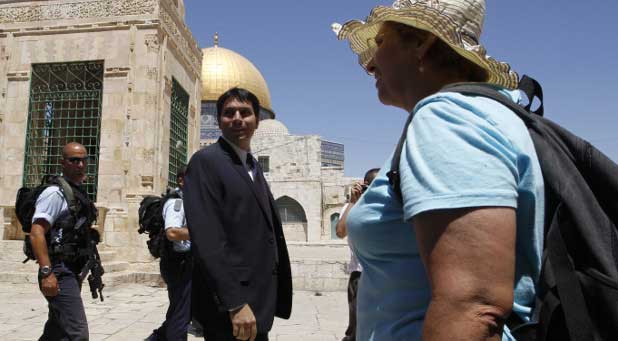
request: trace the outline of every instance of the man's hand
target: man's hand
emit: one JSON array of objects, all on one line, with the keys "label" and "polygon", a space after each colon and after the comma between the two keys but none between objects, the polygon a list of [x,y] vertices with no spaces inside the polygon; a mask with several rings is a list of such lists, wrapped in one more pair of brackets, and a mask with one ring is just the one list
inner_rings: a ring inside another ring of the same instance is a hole
[{"label": "man's hand", "polygon": [[254,315],[248,303],[243,306],[243,307],[235,311],[229,313],[233,329],[233,336],[238,340],[247,340],[254,341],[257,335],[257,329],[256,320]]},{"label": "man's hand", "polygon": [[53,273],[50,274],[50,275],[46,277],[41,279],[41,287],[40,289],[44,296],[51,297],[57,296],[59,291],[57,279]]},{"label": "man's hand", "polygon": [[350,198],[350,203],[354,204],[355,203],[356,203],[362,194],[364,190],[362,185],[360,182],[356,182],[351,189]]}]

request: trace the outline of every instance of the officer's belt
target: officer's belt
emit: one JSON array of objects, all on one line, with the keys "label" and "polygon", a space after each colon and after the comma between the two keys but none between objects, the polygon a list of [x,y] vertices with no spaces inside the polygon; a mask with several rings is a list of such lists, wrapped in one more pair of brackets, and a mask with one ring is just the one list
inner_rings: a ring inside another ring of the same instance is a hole
[{"label": "officer's belt", "polygon": [[54,245],[50,247],[50,251],[49,253],[50,257],[55,258],[59,258],[63,259],[68,258],[77,258],[81,256],[87,256],[91,253],[89,248],[80,248],[76,245],[72,244],[65,244],[63,245]]}]

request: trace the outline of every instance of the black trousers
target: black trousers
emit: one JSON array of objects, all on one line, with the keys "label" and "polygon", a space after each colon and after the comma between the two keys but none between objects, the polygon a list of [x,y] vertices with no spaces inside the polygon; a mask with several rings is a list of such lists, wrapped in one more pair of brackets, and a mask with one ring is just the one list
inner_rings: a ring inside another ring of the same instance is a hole
[{"label": "black trousers", "polygon": [[[58,281],[59,292],[57,296],[51,297],[45,297],[48,302],[49,313],[47,322],[45,324],[43,334],[39,339],[40,341],[77,340],[89,340],[89,334],[88,325],[81,295],[81,284],[78,280],[77,275],[62,263],[53,265],[52,270]],[[41,280],[39,278],[39,288],[41,284]]]},{"label": "black trousers", "polygon": [[191,320],[191,300],[192,270],[193,264],[190,257],[170,257],[162,257],[160,264],[161,274],[167,286],[169,302],[169,306],[166,315],[166,319],[162,324],[147,340],[151,341],[162,340],[176,341],[179,340],[187,340],[187,332],[189,324]]},{"label": "black trousers", "polygon": [[358,271],[353,271],[350,275],[348,286],[348,293],[349,315],[349,323],[343,341],[356,341],[356,310],[357,304],[358,282],[362,273]]},{"label": "black trousers", "polygon": [[[206,330],[204,335],[204,339],[207,341],[235,341],[237,340],[233,335],[231,331],[217,331],[209,332]],[[266,333],[262,334],[258,334],[255,340],[256,341],[268,341],[268,335],[269,334]]]}]

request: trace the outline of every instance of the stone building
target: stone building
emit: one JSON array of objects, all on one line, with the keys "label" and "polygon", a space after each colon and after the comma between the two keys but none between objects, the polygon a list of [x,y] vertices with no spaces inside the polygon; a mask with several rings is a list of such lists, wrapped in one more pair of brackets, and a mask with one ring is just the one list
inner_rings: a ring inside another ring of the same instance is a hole
[{"label": "stone building", "polygon": [[24,239],[14,216],[13,204],[18,187],[37,185],[45,174],[60,174],[61,147],[67,142],[74,140],[83,143],[91,156],[88,167],[87,190],[99,209],[98,229],[102,232],[105,247],[115,250],[119,258],[132,262],[149,260],[143,237],[137,234],[137,208],[143,195],[163,192],[168,186],[175,186],[175,172],[199,146],[199,114],[201,87],[200,77],[202,53],[184,22],[185,7],[182,0],[96,0],[46,1],[2,0],[0,5],[0,234],[3,240]]},{"label": "stone building", "polygon": [[233,86],[245,87],[257,95],[261,103],[261,123],[251,146],[263,167],[284,221],[284,230],[289,242],[295,288],[313,290],[343,290],[348,279],[344,271],[349,255],[346,243],[334,238],[333,225],[344,202],[352,179],[343,176],[343,145],[327,141],[316,135],[293,135],[276,117],[265,80],[253,64],[235,52],[216,46],[200,50],[184,21],[184,0],[0,0],[0,282],[37,282],[34,263],[22,264],[21,242],[23,235],[14,213],[15,192],[22,186],[35,186],[47,174],[60,174],[61,147],[72,139],[85,145],[90,155],[86,185],[99,210],[97,225],[103,240],[100,249],[106,271],[104,279],[107,285],[132,281],[159,282],[158,265],[149,255],[145,244],[146,236],[137,234],[139,201],[146,195],[158,194],[175,185],[176,170],[202,145],[212,143],[218,136],[214,103],[221,93]]}]

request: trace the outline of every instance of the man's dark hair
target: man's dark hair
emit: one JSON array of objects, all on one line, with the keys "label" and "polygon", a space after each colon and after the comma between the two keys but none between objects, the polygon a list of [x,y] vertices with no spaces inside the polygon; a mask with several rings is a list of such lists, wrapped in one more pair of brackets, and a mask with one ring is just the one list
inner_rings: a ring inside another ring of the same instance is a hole
[{"label": "man's dark hair", "polygon": [[372,168],[365,173],[364,178],[364,182],[367,183],[371,182],[375,177],[374,173],[378,173],[380,169],[381,168]]},{"label": "man's dark hair", "polygon": [[222,114],[223,107],[226,102],[231,99],[235,99],[241,102],[250,102],[252,106],[255,115],[259,120],[260,104],[258,98],[252,93],[246,89],[234,87],[230,89],[223,94],[219,97],[216,104],[217,112],[217,119],[219,120]]},{"label": "man's dark hair", "polygon": [[176,175],[177,180],[179,178],[184,178],[186,171],[186,166],[182,165],[184,166],[180,166],[177,170]]}]

